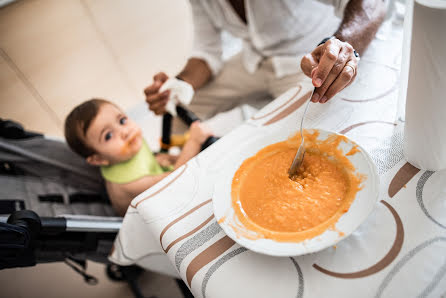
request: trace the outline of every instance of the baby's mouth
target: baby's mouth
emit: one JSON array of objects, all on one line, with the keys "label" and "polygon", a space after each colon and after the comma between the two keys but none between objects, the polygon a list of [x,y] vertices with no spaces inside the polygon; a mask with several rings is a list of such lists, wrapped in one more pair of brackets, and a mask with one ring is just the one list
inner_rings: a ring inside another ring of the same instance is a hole
[{"label": "baby's mouth", "polygon": [[122,155],[125,155],[133,144],[138,140],[141,135],[141,133],[137,131],[132,135],[131,136],[127,141],[122,147],[120,151]]},{"label": "baby's mouth", "polygon": [[140,136],[141,135],[140,132],[135,132],[129,139],[126,144],[127,146],[131,146]]}]

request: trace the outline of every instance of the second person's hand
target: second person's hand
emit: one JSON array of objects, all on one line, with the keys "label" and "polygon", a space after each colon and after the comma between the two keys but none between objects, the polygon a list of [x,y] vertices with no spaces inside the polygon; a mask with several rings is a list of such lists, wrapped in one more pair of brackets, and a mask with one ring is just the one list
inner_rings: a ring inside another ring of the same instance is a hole
[{"label": "second person's hand", "polygon": [[159,72],[154,76],[153,81],[151,85],[144,89],[144,93],[146,97],[146,101],[149,105],[149,109],[157,115],[162,115],[166,112],[165,107],[168,101],[169,97],[169,90],[160,93],[159,90],[162,85],[167,81],[169,77],[163,72]]}]

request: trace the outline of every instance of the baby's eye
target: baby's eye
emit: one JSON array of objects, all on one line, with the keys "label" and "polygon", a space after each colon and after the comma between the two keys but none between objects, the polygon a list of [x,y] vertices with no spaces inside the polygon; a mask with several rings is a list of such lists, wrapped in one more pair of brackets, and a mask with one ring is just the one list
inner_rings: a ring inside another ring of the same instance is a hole
[{"label": "baby's eye", "polygon": [[105,141],[107,141],[111,139],[112,138],[112,134],[113,133],[110,132],[106,133],[104,139],[105,137]]},{"label": "baby's eye", "polygon": [[121,117],[119,121],[121,125],[124,125],[127,121],[127,117],[122,117],[122,119]]}]

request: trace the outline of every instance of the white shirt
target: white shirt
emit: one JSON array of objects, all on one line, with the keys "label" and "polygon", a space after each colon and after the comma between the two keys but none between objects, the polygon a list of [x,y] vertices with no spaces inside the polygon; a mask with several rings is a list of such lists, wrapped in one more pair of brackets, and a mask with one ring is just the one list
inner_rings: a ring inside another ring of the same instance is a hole
[{"label": "white shirt", "polygon": [[217,74],[223,66],[221,33],[225,30],[234,36],[242,39],[243,43],[242,53],[244,66],[248,72],[253,73],[264,58],[271,57],[274,68],[275,76],[279,77],[300,72],[300,57],[312,51],[323,38],[330,36],[336,31],[340,23],[340,19],[335,16],[342,17],[344,9],[350,0],[245,0],[245,10],[247,25],[242,21],[231,5],[228,0],[191,0],[194,28],[194,43],[191,57],[204,59],[212,70],[213,75]]}]

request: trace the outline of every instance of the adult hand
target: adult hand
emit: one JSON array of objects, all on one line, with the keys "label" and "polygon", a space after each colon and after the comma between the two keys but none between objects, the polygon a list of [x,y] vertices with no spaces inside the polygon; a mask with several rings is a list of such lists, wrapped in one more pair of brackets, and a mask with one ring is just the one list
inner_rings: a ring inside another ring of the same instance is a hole
[{"label": "adult hand", "polygon": [[161,115],[166,112],[165,107],[168,101],[169,97],[169,89],[161,93],[158,91],[163,84],[169,77],[163,72],[160,72],[155,75],[153,79],[155,81],[151,85],[144,89],[144,93],[146,97],[146,101],[149,105],[149,109],[157,115]]},{"label": "adult hand", "polygon": [[353,82],[357,74],[357,68],[358,58],[355,56],[353,47],[349,43],[340,41],[339,39],[333,38],[318,46],[310,53],[304,56],[301,61],[301,67],[304,73],[312,79],[312,82],[316,89],[311,100],[313,102],[325,103],[336,94]]}]

